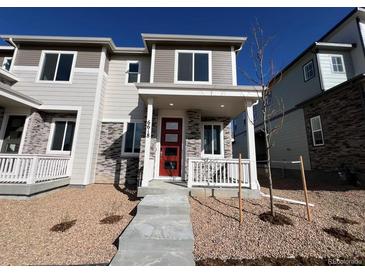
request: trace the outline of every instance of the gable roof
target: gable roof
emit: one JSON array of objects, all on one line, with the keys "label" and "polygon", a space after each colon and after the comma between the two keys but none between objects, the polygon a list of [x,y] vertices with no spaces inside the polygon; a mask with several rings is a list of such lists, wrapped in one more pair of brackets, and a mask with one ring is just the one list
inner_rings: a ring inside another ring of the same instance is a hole
[{"label": "gable roof", "polygon": [[339,27],[346,21],[355,15],[362,14],[360,13],[365,14],[365,9],[363,8],[355,8],[339,22],[327,32],[316,42],[311,43],[306,49],[302,52],[293,60],[278,73],[276,74],[270,82],[271,82],[277,78],[288,70],[301,59],[304,55],[313,50],[322,46],[331,44],[334,46],[336,46],[335,44],[340,47],[345,48],[343,47],[348,47],[349,44],[333,43],[324,43],[323,40],[333,33],[338,27]]},{"label": "gable roof", "polygon": [[152,43],[174,43],[181,44],[179,43],[200,44],[229,45],[235,47],[238,51],[246,41],[247,37],[227,36],[190,35],[162,34],[148,34],[142,33],[141,35],[144,43],[144,47],[120,47],[116,46],[112,39],[108,37],[86,37],[64,36],[49,36],[27,35],[7,35],[9,34],[0,35],[0,38],[10,43],[33,43],[37,44],[44,43],[57,43],[71,45],[80,45],[96,46],[94,45],[106,46],[110,52],[114,53],[145,54],[149,53]]}]

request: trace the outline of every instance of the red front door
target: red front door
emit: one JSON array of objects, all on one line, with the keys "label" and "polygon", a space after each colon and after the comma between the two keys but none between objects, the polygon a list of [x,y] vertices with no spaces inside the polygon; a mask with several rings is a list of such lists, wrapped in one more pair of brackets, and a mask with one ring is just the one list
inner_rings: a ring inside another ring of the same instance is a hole
[{"label": "red front door", "polygon": [[162,118],[161,129],[161,144],[160,167],[160,176],[174,176],[181,177],[181,161],[182,139],[182,119],[176,118]]}]

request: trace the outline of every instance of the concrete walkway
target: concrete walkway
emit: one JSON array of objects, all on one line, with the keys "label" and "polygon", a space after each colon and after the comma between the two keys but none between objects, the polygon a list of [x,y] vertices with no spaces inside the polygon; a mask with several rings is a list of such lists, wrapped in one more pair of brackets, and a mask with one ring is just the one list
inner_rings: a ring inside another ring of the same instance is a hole
[{"label": "concrete walkway", "polygon": [[165,194],[155,195],[147,195],[139,204],[137,208],[137,214],[119,239],[119,248],[117,253],[111,262],[111,266],[136,266],[159,265],[178,266],[195,265],[192,253],[194,244],[194,239],[190,217],[190,206],[188,200],[188,196],[184,194],[170,192]]}]

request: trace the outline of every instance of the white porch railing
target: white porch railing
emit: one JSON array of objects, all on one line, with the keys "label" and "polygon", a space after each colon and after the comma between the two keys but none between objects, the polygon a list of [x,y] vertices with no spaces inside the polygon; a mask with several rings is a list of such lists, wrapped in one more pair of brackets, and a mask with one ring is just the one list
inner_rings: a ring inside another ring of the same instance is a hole
[{"label": "white porch railing", "polygon": [[[189,162],[188,187],[201,186],[238,187],[239,173],[239,163],[238,159],[194,159],[190,158]],[[247,159],[242,159],[242,169],[243,173],[242,176],[243,180],[242,185],[244,187],[250,187],[250,167],[249,169],[250,161]]]},{"label": "white porch railing", "polygon": [[38,183],[61,178],[69,177],[69,170],[70,156],[33,155],[28,155],[0,154],[0,183],[12,183],[27,184]]}]

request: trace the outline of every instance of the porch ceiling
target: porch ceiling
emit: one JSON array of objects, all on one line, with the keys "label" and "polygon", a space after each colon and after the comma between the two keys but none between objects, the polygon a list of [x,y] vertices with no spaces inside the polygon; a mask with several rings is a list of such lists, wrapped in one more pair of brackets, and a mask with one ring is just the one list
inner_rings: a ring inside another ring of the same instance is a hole
[{"label": "porch ceiling", "polygon": [[146,104],[147,102],[147,98],[153,98],[153,107],[159,109],[171,109],[186,110],[197,109],[201,110],[203,116],[227,117],[234,118],[246,109],[246,103],[244,97],[238,98],[219,96],[198,96],[170,95],[140,95]]},{"label": "porch ceiling", "polygon": [[201,110],[203,116],[218,117],[226,117],[233,118],[240,114],[241,112],[246,110],[246,103],[257,100],[258,94],[254,87],[248,87],[242,86],[238,87],[210,86],[198,86],[198,85],[186,87],[174,85],[175,86],[158,86],[155,84],[138,84],[137,86],[139,94],[146,105],[148,98],[153,98],[153,107],[163,109],[178,109],[182,110],[197,109]]}]

